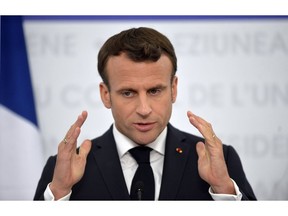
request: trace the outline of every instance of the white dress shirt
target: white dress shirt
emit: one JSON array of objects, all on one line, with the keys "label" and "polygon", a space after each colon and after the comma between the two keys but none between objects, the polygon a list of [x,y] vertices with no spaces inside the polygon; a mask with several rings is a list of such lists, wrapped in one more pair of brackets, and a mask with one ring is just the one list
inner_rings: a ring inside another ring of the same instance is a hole
[{"label": "white dress shirt", "polygon": [[[131,183],[135,173],[138,166],[137,162],[132,156],[129,152],[129,150],[137,146],[137,144],[121,133],[117,129],[114,123],[113,128],[113,133],[123,172],[126,184],[130,194]],[[153,171],[155,182],[155,200],[159,200],[160,189],[163,169],[164,161],[165,150],[165,146],[167,131],[167,126],[153,143],[145,145],[153,149],[150,153],[150,163]],[[237,195],[223,194],[214,194],[210,186],[209,190],[210,194],[214,200],[241,200],[242,196],[236,183],[232,179],[235,189]],[[48,184],[46,189],[44,193],[44,199],[53,201],[54,197],[50,189]],[[64,197],[58,200],[69,200],[72,191]]]},{"label": "white dress shirt", "polygon": [[[135,160],[129,152],[129,150],[137,146],[139,146],[128,138],[119,132],[114,124],[113,129],[113,133],[115,140],[119,156],[127,187],[130,194],[131,183],[132,185],[132,180],[137,169],[138,165],[137,161]],[[153,143],[145,145],[153,149],[150,153],[150,164],[152,168],[154,176],[155,184],[155,199],[158,200],[160,192],[160,188],[162,176],[164,160],[165,146],[166,137],[167,133],[167,126]]]}]

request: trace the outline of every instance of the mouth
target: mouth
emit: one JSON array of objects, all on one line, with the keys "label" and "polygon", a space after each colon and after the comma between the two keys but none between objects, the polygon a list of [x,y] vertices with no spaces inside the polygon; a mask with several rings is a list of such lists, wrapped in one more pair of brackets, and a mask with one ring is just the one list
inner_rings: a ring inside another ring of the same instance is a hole
[{"label": "mouth", "polygon": [[140,123],[134,123],[134,127],[139,131],[142,132],[146,132],[152,130],[155,124],[155,122],[142,123],[142,122]]}]

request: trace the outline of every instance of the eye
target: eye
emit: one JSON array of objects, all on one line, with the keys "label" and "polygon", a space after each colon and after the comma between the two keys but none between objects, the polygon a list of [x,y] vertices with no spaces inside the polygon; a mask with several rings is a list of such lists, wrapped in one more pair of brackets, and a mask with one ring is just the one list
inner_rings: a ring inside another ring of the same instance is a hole
[{"label": "eye", "polygon": [[129,98],[129,97],[133,97],[134,96],[134,92],[127,90],[121,92],[122,96]]},{"label": "eye", "polygon": [[159,88],[156,88],[149,90],[149,94],[153,95],[157,95],[161,93],[161,89]]}]

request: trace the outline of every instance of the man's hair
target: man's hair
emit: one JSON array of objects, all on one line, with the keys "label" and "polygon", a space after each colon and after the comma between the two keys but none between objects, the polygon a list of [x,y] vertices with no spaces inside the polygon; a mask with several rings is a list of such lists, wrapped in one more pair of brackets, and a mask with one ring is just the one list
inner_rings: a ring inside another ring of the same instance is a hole
[{"label": "man's hair", "polygon": [[104,44],[100,50],[98,54],[98,71],[104,83],[110,88],[109,83],[106,67],[109,57],[114,56],[118,56],[123,53],[124,53],[132,60],[136,62],[149,61],[156,62],[160,58],[162,54],[166,54],[171,61],[173,67],[171,73],[171,82],[177,70],[177,58],[172,44],[168,38],[164,35],[157,31],[151,28],[143,27],[138,28],[132,28],[121,32],[109,38]]}]

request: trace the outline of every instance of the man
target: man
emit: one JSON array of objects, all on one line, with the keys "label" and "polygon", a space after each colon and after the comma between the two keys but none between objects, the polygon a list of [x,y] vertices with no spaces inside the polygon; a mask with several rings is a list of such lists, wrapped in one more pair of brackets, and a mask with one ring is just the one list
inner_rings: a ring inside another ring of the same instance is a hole
[{"label": "man", "polygon": [[[154,29],[141,27],[129,29],[113,36],[107,40],[99,52],[98,59],[98,70],[103,81],[100,85],[100,94],[104,106],[112,111],[114,123],[107,132],[92,141],[86,139],[77,150],[77,141],[81,128],[87,117],[88,113],[84,110],[68,131],[63,141],[59,144],[57,156],[50,157],[45,166],[36,191],[34,200],[130,200],[137,193],[138,199],[143,199],[169,200],[256,200],[254,193],[244,173],[240,159],[233,147],[222,144],[221,140],[216,136],[210,123],[188,110],[187,114],[188,120],[202,134],[202,138],[181,131],[173,127],[169,122],[172,111],[172,105],[176,101],[178,80],[176,76],[177,64],[177,59],[172,45],[168,38]],[[136,177],[138,164],[144,165],[135,158],[132,148],[140,146],[141,151],[148,148],[150,162],[144,162],[146,171],[140,175],[144,179],[134,183]],[[152,173],[152,182],[148,184],[145,179],[148,173]],[[144,198],[149,191],[150,184],[152,197]],[[136,189],[132,188],[136,185]]]}]

